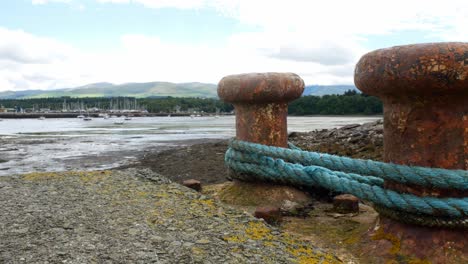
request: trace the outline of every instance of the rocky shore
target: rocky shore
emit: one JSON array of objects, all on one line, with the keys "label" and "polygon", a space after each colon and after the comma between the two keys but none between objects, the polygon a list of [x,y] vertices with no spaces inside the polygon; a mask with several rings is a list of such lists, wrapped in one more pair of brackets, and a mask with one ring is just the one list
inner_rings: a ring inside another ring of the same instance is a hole
[{"label": "rocky shore", "polygon": [[338,128],[327,130],[319,130],[303,133],[290,133],[289,138],[290,142],[305,150],[320,152],[363,159],[382,160],[383,150],[383,120],[376,120],[378,121],[362,124],[351,124]]},{"label": "rocky shore", "polygon": [[[362,204],[358,214],[343,214],[334,212],[332,203],[318,200],[303,190],[266,185],[242,185],[230,181],[224,165],[224,154],[227,148],[227,140],[216,140],[153,153],[147,153],[136,163],[116,170],[87,172],[35,173],[0,178],[0,263],[279,263],[375,263],[376,259],[367,255],[359,245],[368,243],[360,238],[375,224],[376,214],[371,207]],[[362,158],[382,159],[382,121],[361,125],[350,125],[337,129],[290,134],[290,141],[304,149]],[[253,216],[254,208],[273,204],[280,205],[288,204],[291,209],[285,209],[283,222],[272,226]],[[202,182],[204,190],[200,193],[179,184],[188,179],[195,179]],[[293,212],[295,196],[300,197],[304,209],[297,214]],[[395,245],[382,243],[382,252]]]}]

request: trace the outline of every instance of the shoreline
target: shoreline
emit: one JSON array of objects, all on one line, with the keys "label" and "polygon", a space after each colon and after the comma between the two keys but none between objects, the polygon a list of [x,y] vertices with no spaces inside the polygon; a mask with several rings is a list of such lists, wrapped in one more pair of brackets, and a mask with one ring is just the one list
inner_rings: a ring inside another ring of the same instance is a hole
[{"label": "shoreline", "polygon": [[[135,150],[131,149],[108,151],[97,155],[84,153],[78,156],[55,160],[63,166],[54,168],[45,167],[41,168],[37,167],[33,167],[29,170],[23,170],[19,171],[9,167],[0,167],[0,177],[6,177],[10,175],[15,175],[36,172],[55,172],[78,171],[113,170],[118,170],[122,168],[133,167],[148,155],[156,155],[161,152],[167,151],[171,151],[188,146],[200,144],[208,144],[212,142],[222,141],[224,139],[214,139],[207,138],[203,139],[188,139],[154,142],[152,146]],[[10,160],[7,152],[20,151],[29,145],[36,146],[56,141],[33,141],[29,142],[25,142],[15,147],[0,148],[3,153],[3,157],[0,161],[0,165],[7,165]],[[87,142],[84,138],[81,142]]]},{"label": "shoreline", "polygon": [[[214,142],[218,139],[227,139],[235,135],[235,121],[233,117],[223,117],[219,118],[209,117],[196,118],[178,117],[173,118],[164,117],[160,118],[136,118],[121,125],[117,125],[111,120],[96,119],[87,122],[77,119],[57,119],[35,120],[22,119],[3,120],[0,132],[0,150],[3,154],[1,159],[8,161],[0,163],[0,176],[35,171],[57,171],[107,169],[114,168],[137,162],[150,154],[181,146],[185,146],[207,142]],[[339,127],[355,122],[361,123],[374,120],[377,118],[336,118],[320,117],[310,118],[290,117],[289,129],[293,131],[303,131],[315,129]],[[195,163],[200,162],[189,157]]]},{"label": "shoreline", "polygon": [[[104,118],[98,115],[104,113],[91,113],[77,112],[75,113],[0,113],[0,119],[35,119],[39,118],[43,116],[47,118],[76,118],[80,115],[88,115],[94,118]],[[133,117],[164,117],[168,116],[175,117],[189,117],[194,114],[188,113],[147,113],[143,114],[139,113],[106,113],[114,116],[121,117],[129,115]],[[359,114],[353,114],[349,115],[287,115],[293,117],[384,117],[380,114],[371,115]],[[204,113],[197,117],[227,116],[234,116],[234,114],[228,114]]]},{"label": "shoreline", "polygon": [[[225,174],[224,155],[228,147],[228,143],[229,139],[214,139],[212,140],[195,140],[185,146],[177,146],[170,149],[154,152],[149,152],[136,161],[132,164],[122,166],[119,168],[136,168],[143,169],[147,168],[162,174],[176,182],[181,183],[185,180],[192,179],[200,180],[204,184],[213,184],[225,182],[228,178],[220,176]],[[308,132],[291,132],[289,135],[289,141],[304,150],[319,152],[355,158],[379,160],[383,160],[383,120],[376,121],[362,124],[350,124],[340,128],[316,130]]]},{"label": "shoreline", "polygon": [[[223,162],[228,140],[224,139],[173,140],[179,146],[163,150],[144,152],[135,163],[103,171],[36,172],[20,175],[0,177],[0,204],[4,212],[0,217],[0,235],[3,239],[0,243],[0,258],[18,261],[47,260],[61,261],[65,260],[98,261],[112,260],[155,261],[170,263],[175,260],[195,263],[209,260],[213,262],[243,263],[248,261],[294,263],[294,259],[329,263],[358,263],[361,258],[364,263],[368,260],[376,261],[375,256],[359,255],[359,244],[348,245],[346,241],[360,241],[359,237],[373,225],[377,215],[373,209],[363,203],[359,214],[337,214],[332,212],[332,204],[310,194],[311,210],[306,216],[286,216],[282,224],[273,226],[253,217],[253,211],[261,199],[255,198],[247,205],[226,201],[222,198],[235,197],[236,182],[230,182]],[[381,121],[359,125],[350,125],[340,128],[290,134],[290,140],[299,146],[312,150],[340,140],[357,155],[360,151],[360,143],[354,139],[359,135],[366,134],[378,140]],[[176,183],[191,178],[201,180],[204,188],[201,194]],[[310,138],[325,138],[329,140],[317,145]],[[363,241],[364,247],[368,241]]]},{"label": "shoreline", "polygon": [[[85,115],[94,118],[104,118],[98,115],[103,114],[103,113],[86,113],[82,112],[82,113],[76,112],[78,113],[0,113],[0,119],[36,119],[41,117],[50,118],[76,118],[81,115]],[[115,115],[117,117],[129,116],[136,117],[164,117],[168,116],[175,117],[188,117],[193,114],[187,113],[147,113],[143,114],[139,113],[104,113],[105,114]],[[215,116],[215,113],[206,114],[200,116],[202,117],[211,116]],[[221,114],[224,116],[230,116],[225,114]]]}]

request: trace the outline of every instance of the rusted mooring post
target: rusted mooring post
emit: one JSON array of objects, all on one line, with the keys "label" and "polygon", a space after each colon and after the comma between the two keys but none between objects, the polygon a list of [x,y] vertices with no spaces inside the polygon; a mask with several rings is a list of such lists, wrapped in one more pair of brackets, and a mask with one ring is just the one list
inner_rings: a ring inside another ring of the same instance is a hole
[{"label": "rusted mooring post", "polygon": [[[429,43],[394,47],[371,52],[363,56],[355,67],[355,84],[362,92],[379,97],[384,103],[384,161],[400,164],[455,169],[468,169],[468,43]],[[429,260],[433,263],[461,263],[468,260],[467,229],[431,228],[405,224],[381,216],[382,237],[393,238],[393,243],[398,243],[399,254],[406,255]],[[467,192],[447,189],[424,188],[391,182],[386,182],[386,188],[409,192],[419,196],[456,197],[468,197]]]},{"label": "rusted mooring post", "polygon": [[224,101],[234,104],[236,115],[236,135],[237,139],[272,146],[287,147],[288,136],[287,131],[287,103],[301,96],[304,89],[304,82],[299,76],[293,73],[251,73],[247,74],[232,75],[222,78],[218,85],[218,95]]}]

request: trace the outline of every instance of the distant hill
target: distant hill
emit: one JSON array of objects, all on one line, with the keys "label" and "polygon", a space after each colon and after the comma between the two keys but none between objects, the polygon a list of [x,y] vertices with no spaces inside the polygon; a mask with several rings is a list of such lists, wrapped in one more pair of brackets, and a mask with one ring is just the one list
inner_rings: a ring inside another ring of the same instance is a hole
[{"label": "distant hill", "polygon": [[[154,82],[142,83],[127,83],[118,85],[110,83],[103,82],[86,85],[74,88],[59,89],[53,90],[33,90],[0,92],[0,99],[15,99],[36,98],[59,97],[65,96],[76,97],[111,97],[124,96],[141,98],[146,97],[165,97],[169,96],[176,97],[195,97],[212,98],[217,97],[217,86],[214,84],[193,82],[189,83]],[[334,85],[330,86],[324,85],[311,85],[305,87],[304,95],[314,95],[321,96],[327,94],[342,94],[348,90],[357,90],[353,85]]]},{"label": "distant hill", "polygon": [[5,99],[43,98],[68,96],[73,97],[114,97],[121,96],[136,97],[140,98],[145,97],[165,97],[169,96],[176,97],[217,97],[216,84],[200,83],[195,82],[189,83],[152,82],[147,83],[128,83],[116,85],[111,83],[100,83],[90,84],[74,88],[59,89],[53,90],[33,90],[0,92],[0,98]]},{"label": "distant hill", "polygon": [[344,94],[346,91],[351,90],[360,91],[353,85],[309,85],[305,87],[305,89],[303,95],[309,95],[322,96],[328,94]]}]

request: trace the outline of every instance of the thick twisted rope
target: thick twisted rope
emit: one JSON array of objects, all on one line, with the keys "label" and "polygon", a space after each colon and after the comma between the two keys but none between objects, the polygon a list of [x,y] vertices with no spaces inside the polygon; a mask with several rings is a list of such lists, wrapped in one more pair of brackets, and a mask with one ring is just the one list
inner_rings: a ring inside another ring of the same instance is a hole
[{"label": "thick twisted rope", "polygon": [[230,148],[241,151],[255,153],[275,158],[283,159],[290,162],[305,165],[303,166],[313,165],[327,168],[331,170],[364,175],[372,175],[386,180],[390,180],[401,183],[412,184],[433,188],[450,189],[468,190],[468,171],[464,170],[451,170],[436,168],[432,168],[400,165],[369,160],[354,159],[350,158],[321,153],[304,151],[297,149],[290,149],[270,146],[235,140],[230,141]]},{"label": "thick twisted rope", "polygon": [[[453,198],[421,197],[406,193],[401,193],[383,188],[384,180],[388,179],[404,183],[422,183],[426,186],[442,186],[449,188],[467,190],[468,171],[436,169],[436,173],[428,173],[433,169],[429,168],[404,166],[371,161],[357,160],[325,154],[273,147],[233,140],[226,154],[225,160],[227,165],[236,172],[246,173],[250,175],[255,175],[256,179],[305,186],[320,186],[333,191],[352,194],[364,200],[370,201],[380,208],[386,208],[390,211],[402,212],[419,216],[413,219],[426,219],[435,216],[441,219],[452,218],[453,222],[466,227],[467,223],[466,219],[468,214],[468,198]],[[410,181],[403,175],[401,171],[410,171]],[[439,174],[444,180],[432,179]],[[382,174],[387,171],[392,172],[394,176]],[[240,174],[236,177],[247,177]],[[352,163],[358,167],[353,167]],[[373,174],[376,171],[380,173]]]}]

